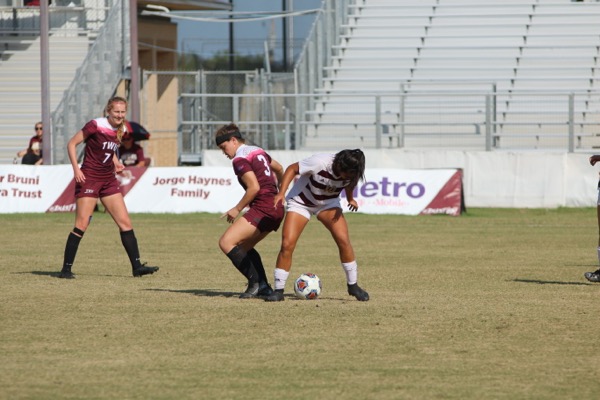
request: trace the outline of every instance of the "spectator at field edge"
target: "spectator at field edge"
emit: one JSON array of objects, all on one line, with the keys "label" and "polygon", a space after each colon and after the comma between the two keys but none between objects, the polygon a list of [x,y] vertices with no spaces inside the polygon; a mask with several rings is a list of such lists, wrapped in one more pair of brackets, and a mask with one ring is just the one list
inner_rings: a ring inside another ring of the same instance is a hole
[{"label": "spectator at field edge", "polygon": [[[69,235],[65,246],[63,266],[59,278],[71,279],[75,277],[71,270],[81,240],[92,219],[92,215],[98,199],[100,200],[119,228],[121,241],[131,263],[133,276],[138,277],[156,272],[160,268],[147,266],[141,263],[138,245],[127,209],[115,173],[120,174],[125,168],[115,155],[125,131],[125,116],[127,112],[127,101],[121,97],[113,97],[108,102],[105,109],[105,117],[97,118],[86,123],[84,127],[71,138],[67,145],[68,155],[73,168],[75,181],[76,215],[75,225]],[[79,167],[76,146],[85,141],[86,145],[83,165]],[[113,257],[105,257],[106,262]]]},{"label": "spectator at field edge", "polygon": [[286,197],[287,211],[282,231],[282,240],[274,274],[274,291],[265,301],[282,301],[285,285],[290,272],[293,252],[301,234],[313,215],[329,230],[338,248],[341,264],[346,276],[348,293],[360,301],[369,301],[369,294],[357,285],[358,268],[353,248],[350,241],[347,223],[342,211],[339,196],[344,189],[350,211],[358,211],[358,205],[353,196],[353,191],[360,179],[364,180],[365,157],[361,149],[343,150],[335,154],[317,154],[288,166],[284,173],[279,192],[275,197],[275,204],[282,202],[289,185],[297,175],[301,175]]},{"label": "spectator at field edge", "polygon": [[[600,190],[599,191],[597,203],[597,216],[599,231],[599,238],[597,250],[597,254],[599,263],[600,263]],[[600,269],[593,272],[586,272],[584,275],[587,280],[591,282],[600,282]],[[589,159],[590,164],[593,166],[600,160],[600,155],[592,155]],[[600,189],[600,181],[598,187]]]},{"label": "spectator at field edge", "polygon": [[143,148],[136,142],[134,142],[132,135],[126,133],[122,139],[121,145],[119,148],[119,159],[126,167],[131,166],[141,167],[148,166],[150,159],[146,159]]},{"label": "spectator at field edge", "polygon": [[[17,153],[17,157],[20,158],[22,163],[25,164],[34,165],[34,164],[38,165],[42,163],[42,151],[43,129],[43,123],[40,121],[34,125],[35,132],[35,136],[31,137],[27,148],[18,152]],[[37,153],[33,148],[35,143],[37,146]]]},{"label": "spectator at field edge", "polygon": [[[281,182],[283,167],[260,147],[247,145],[238,128],[234,123],[219,128],[215,136],[216,144],[228,158],[232,160],[233,169],[238,181],[245,191],[242,197],[237,204],[220,217],[232,224],[223,234],[219,240],[219,246],[223,253],[228,257],[239,272],[246,277],[248,283],[246,291],[240,295],[240,298],[266,297],[272,293],[260,255],[254,247],[271,232],[278,229],[284,217],[284,208],[282,203],[274,201],[278,191],[278,183]],[[241,218],[237,218],[246,207],[250,207]]]},{"label": "spectator at field edge", "polygon": [[31,146],[31,152],[29,152],[23,156],[22,161],[21,163],[27,165],[40,165],[44,162],[43,161],[41,154],[41,149],[40,142],[34,142]]}]

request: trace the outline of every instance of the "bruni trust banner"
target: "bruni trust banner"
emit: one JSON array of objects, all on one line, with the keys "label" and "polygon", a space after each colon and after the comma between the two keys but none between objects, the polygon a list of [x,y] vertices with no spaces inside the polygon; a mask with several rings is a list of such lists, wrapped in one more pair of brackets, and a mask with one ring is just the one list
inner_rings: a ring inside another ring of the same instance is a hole
[{"label": "bruni trust banner", "polygon": [[[237,203],[244,193],[230,167],[151,167],[147,168],[130,168],[118,176],[128,209],[133,213],[153,213],[224,212]],[[407,215],[434,214],[460,215],[463,200],[462,187],[462,171],[455,169],[410,170],[388,169],[367,169],[365,179],[354,191],[354,196],[359,205],[359,212],[374,214],[403,214]],[[71,165],[46,166],[4,165],[0,168],[0,213],[50,212],[71,212],[75,210],[74,187]],[[342,201],[345,211],[347,203],[343,197]]]}]

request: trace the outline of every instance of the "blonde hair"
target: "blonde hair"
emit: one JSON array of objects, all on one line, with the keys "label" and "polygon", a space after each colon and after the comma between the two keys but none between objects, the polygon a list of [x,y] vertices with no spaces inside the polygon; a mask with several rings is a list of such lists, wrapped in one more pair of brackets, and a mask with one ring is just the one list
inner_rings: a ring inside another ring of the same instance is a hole
[{"label": "blonde hair", "polygon": [[[120,102],[124,103],[126,107],[128,103],[126,99],[122,97],[118,96],[114,96],[108,100],[107,104],[105,108],[105,114],[107,114],[111,111],[114,106],[114,103],[118,103]],[[122,139],[125,129],[125,124],[126,120],[124,118],[123,121],[117,128],[117,140],[119,144],[121,143]]]}]

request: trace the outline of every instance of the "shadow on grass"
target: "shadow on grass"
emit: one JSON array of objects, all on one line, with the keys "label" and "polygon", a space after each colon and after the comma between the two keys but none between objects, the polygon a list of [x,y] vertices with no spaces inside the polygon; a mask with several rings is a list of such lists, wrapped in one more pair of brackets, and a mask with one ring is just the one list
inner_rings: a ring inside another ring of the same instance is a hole
[{"label": "shadow on grass", "polygon": [[[186,290],[164,289],[142,289],[148,291],[166,292],[177,293],[190,294],[198,296],[213,297],[239,298],[241,292],[234,292],[222,291],[215,289],[190,289]],[[292,301],[306,301],[296,297],[292,294],[284,295],[285,300]],[[346,301],[348,299],[344,299],[328,297],[329,298],[319,298],[322,299],[342,301]],[[263,296],[250,299],[246,300],[261,300],[265,301]],[[317,304],[317,301],[314,302]]]},{"label": "shadow on grass", "polygon": [[[59,278],[60,272],[61,271],[25,271],[21,272],[13,272],[13,274],[29,274],[41,276],[47,276],[55,278]],[[133,277],[130,275],[121,275],[99,274],[75,274],[75,276],[82,275],[89,276],[93,276],[116,277],[124,277],[122,276]]]},{"label": "shadow on grass", "polygon": [[234,292],[222,291],[215,289],[190,289],[186,290],[164,289],[145,289],[143,290],[151,291],[166,292],[177,293],[190,294],[198,296],[215,297],[238,297],[242,292]]},{"label": "shadow on grass", "polygon": [[553,281],[542,280],[532,279],[517,279],[519,278],[511,280],[514,282],[525,283],[544,284],[565,285],[582,285],[584,286],[593,285],[592,283],[580,282],[575,282]]}]

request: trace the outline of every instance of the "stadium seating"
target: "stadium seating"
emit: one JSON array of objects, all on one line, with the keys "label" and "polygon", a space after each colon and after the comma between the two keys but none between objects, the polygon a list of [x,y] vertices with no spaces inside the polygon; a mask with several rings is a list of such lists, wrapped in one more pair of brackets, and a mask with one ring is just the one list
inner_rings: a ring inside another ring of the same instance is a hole
[{"label": "stadium seating", "polygon": [[[0,35],[0,164],[12,163],[17,152],[26,148],[29,142],[30,137],[34,135],[34,124],[42,119],[39,111],[31,112],[41,108],[40,57],[40,41],[39,36],[22,36]],[[86,56],[89,48],[90,42],[86,36],[77,36],[67,37],[55,35],[50,37],[50,104],[56,106],[59,102],[64,91],[70,84],[77,68]]]},{"label": "stadium seating", "polygon": [[[562,132],[569,115],[568,93],[575,93],[574,114],[580,124],[575,128],[579,144],[595,145],[600,129],[590,123],[599,118],[600,100],[598,95],[600,64],[600,2],[577,2],[553,0],[510,1],[496,0],[477,1],[473,0],[359,0],[350,6],[350,17],[343,23],[339,42],[333,45],[331,63],[325,67],[314,108],[306,112],[308,130],[305,147],[373,146],[376,106],[381,110],[381,120],[390,145],[401,142],[414,147],[456,146],[463,148],[483,148],[486,107],[485,93],[496,92],[493,130],[497,147],[506,148],[512,141],[526,147],[565,147]],[[526,97],[530,91],[561,94],[545,99]],[[439,94],[461,91],[462,96],[445,98]],[[375,94],[380,94],[380,103],[376,103]]]}]

